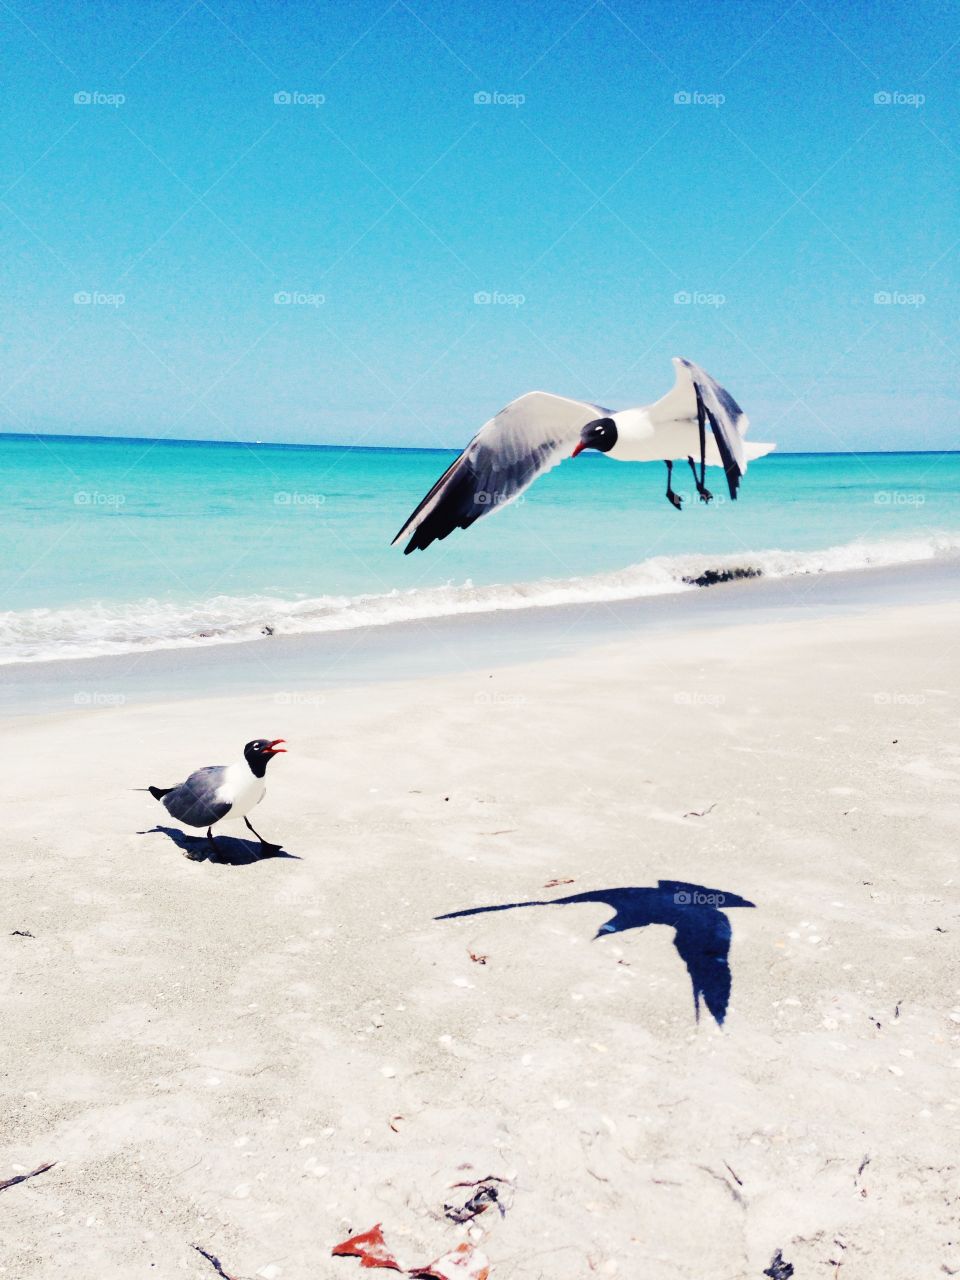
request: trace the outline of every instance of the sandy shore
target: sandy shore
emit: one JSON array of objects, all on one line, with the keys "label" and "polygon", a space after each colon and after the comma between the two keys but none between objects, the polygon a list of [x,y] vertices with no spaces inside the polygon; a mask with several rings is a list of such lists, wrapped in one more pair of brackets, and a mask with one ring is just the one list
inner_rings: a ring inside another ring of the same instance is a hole
[{"label": "sandy shore", "polygon": [[[942,605],[639,637],[545,662],[364,688],[138,706],[19,721],[5,734],[0,906],[0,1180],[56,1160],[54,1169],[0,1192],[0,1276],[104,1280],[216,1274],[190,1243],[202,1244],[232,1276],[292,1280],[368,1275],[355,1259],[329,1257],[337,1240],[378,1223],[404,1261],[420,1264],[469,1235],[442,1216],[453,1182],[494,1174],[507,1179],[505,1218],[490,1210],[475,1225],[494,1280],[760,1277],[778,1248],[800,1279],[895,1280],[960,1272],[957,1219],[960,1037],[957,858],[960,829],[960,606]],[[291,856],[256,862],[246,844],[226,842],[226,863],[192,860],[154,824],[164,814],[137,786],[170,783],[257,735],[287,737],[291,753],[273,765],[256,825]],[[438,918],[479,908],[579,897],[580,901]]]}]

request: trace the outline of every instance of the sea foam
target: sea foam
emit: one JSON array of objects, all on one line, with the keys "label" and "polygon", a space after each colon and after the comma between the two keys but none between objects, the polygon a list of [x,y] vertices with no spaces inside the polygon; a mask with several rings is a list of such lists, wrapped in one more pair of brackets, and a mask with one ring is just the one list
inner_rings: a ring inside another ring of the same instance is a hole
[{"label": "sea foam", "polygon": [[723,555],[691,554],[654,557],[618,570],[577,577],[478,586],[468,582],[375,594],[286,599],[263,595],[225,596],[189,603],[144,599],[127,603],[97,603],[61,609],[32,609],[0,613],[0,663],[33,662],[245,642],[267,636],[330,632],[466,614],[619,601],[698,590],[697,579],[711,582],[728,578],[774,578],[851,571],[960,557],[960,534],[947,534],[873,542],[857,541],[820,550],[790,551],[774,549]]}]

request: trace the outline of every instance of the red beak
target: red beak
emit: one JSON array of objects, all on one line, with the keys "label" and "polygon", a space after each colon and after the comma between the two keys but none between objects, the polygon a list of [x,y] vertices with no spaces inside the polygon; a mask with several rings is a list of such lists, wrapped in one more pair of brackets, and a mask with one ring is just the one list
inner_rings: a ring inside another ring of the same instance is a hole
[{"label": "red beak", "polygon": [[286,741],[283,739],[275,739],[268,743],[263,753],[271,755],[281,753],[286,753],[286,747],[278,745]]},{"label": "red beak", "polygon": [[571,455],[572,459],[576,457],[586,448],[586,444],[582,441],[579,441],[575,447]]}]

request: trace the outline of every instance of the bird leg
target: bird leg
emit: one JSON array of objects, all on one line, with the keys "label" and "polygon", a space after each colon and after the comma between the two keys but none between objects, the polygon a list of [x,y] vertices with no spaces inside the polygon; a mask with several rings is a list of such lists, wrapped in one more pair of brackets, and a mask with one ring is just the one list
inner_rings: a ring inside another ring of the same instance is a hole
[{"label": "bird leg", "polygon": [[693,458],[688,456],[688,462],[692,471],[695,485],[699,497],[702,502],[708,503],[713,499],[713,495],[705,486],[703,480],[703,469],[701,466],[701,472],[699,476]]},{"label": "bird leg", "polygon": [[682,497],[673,491],[672,484],[672,476],[673,462],[670,460],[665,460],[665,464],[667,468],[667,481],[666,496],[668,500],[677,510],[681,510],[682,501]]},{"label": "bird leg", "polygon": [[206,835],[210,851],[210,856],[212,861],[219,861],[219,850],[212,832],[212,828],[208,827]]},{"label": "bird leg", "polygon": [[282,849],[282,845],[273,844],[265,840],[253,827],[248,818],[244,817],[245,824],[248,828],[257,838],[260,842],[261,848],[260,850],[261,856],[271,856],[279,853]]},{"label": "bird leg", "polygon": [[688,456],[688,461],[693,473],[696,489],[701,501],[707,503],[712,500],[713,495],[705,487],[705,457],[706,441],[705,424],[706,412],[699,386],[694,382],[697,407],[699,441],[700,451],[700,471],[698,479],[693,458]]}]

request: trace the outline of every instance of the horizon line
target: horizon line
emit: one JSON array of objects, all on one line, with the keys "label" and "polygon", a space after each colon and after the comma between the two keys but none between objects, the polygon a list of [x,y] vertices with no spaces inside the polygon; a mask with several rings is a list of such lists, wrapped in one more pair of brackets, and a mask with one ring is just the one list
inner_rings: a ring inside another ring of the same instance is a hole
[{"label": "horizon line", "polygon": [[[13,432],[0,428],[0,439],[122,443],[153,444],[194,447],[218,445],[231,448],[341,450],[377,452],[460,453],[464,446],[375,445],[340,444],[316,442],[287,442],[252,440],[230,440],[178,437],[133,436],[50,432]],[[767,457],[783,457],[915,455],[957,454],[960,449],[933,448],[929,449],[867,449],[798,451],[776,450]]]}]

